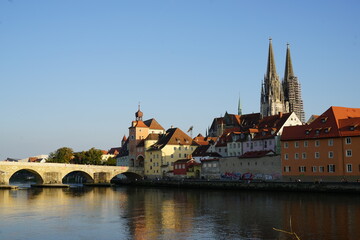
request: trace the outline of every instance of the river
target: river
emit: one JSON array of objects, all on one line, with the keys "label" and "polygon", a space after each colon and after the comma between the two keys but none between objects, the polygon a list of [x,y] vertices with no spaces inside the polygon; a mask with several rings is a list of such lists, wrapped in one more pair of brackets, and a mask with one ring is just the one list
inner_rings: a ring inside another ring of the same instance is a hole
[{"label": "river", "polygon": [[179,189],[128,187],[105,188],[87,188],[52,189],[48,188],[25,188],[17,190],[0,190],[0,239],[9,240],[49,239],[53,240],[86,239],[173,239],[291,239],[289,235],[273,230],[273,227],[290,231],[290,217],[293,231],[297,233],[302,240],[318,239],[360,239],[360,196],[352,194],[270,192]]}]

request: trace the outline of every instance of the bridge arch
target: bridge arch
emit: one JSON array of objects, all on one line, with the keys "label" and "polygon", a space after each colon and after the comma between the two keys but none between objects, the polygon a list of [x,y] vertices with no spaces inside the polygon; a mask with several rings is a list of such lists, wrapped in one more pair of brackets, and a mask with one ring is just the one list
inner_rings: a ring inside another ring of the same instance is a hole
[{"label": "bridge arch", "polygon": [[88,173],[84,171],[78,170],[72,170],[74,171],[70,171],[63,176],[62,179],[62,183],[94,183],[94,181],[93,176],[92,176]]},{"label": "bridge arch", "polygon": [[[9,174],[9,184],[12,181],[16,180],[17,175],[19,177],[18,180],[30,180],[23,177],[21,173],[25,172],[29,172],[30,174],[34,176],[34,180],[35,180],[37,184],[43,184],[44,182],[44,180],[41,174],[36,171],[32,169],[27,168],[23,168],[15,171]],[[25,175],[24,173],[23,175]]]}]

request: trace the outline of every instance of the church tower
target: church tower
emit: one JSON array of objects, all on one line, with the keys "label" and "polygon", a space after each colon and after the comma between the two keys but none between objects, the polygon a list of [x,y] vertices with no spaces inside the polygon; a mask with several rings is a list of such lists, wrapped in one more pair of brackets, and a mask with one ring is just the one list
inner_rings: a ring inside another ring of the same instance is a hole
[{"label": "church tower", "polygon": [[284,99],[286,108],[286,112],[295,112],[295,113],[300,120],[300,121],[304,123],[305,121],[305,115],[303,107],[303,103],[301,95],[301,86],[297,78],[294,74],[291,58],[289,44],[287,44],[286,61],[285,66],[285,70],[283,82]]},{"label": "church tower", "polygon": [[261,90],[260,111],[263,117],[268,116],[275,115],[281,112],[286,112],[284,101],[284,95],[281,82],[278,75],[277,75],[274,56],[272,46],[272,40],[270,37],[269,42],[269,51],[268,56],[267,71],[262,84]]}]

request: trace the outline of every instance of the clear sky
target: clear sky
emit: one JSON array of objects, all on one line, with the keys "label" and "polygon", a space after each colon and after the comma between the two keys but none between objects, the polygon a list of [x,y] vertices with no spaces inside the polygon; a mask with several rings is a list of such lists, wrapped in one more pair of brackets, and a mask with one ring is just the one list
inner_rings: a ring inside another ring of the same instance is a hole
[{"label": "clear sky", "polygon": [[313,114],[320,114],[331,106],[359,107],[360,67],[360,1],[340,1],[320,0],[296,1],[280,0],[276,1],[206,0],[59,0],[0,0],[0,161],[9,157],[20,158],[49,153],[61,147],[70,147],[77,151],[87,150],[92,147],[103,149],[119,146],[123,135],[128,133],[128,129],[140,102],[145,119],[154,118],[166,129],[172,126],[185,130],[194,125],[194,136],[199,133],[205,134],[214,117],[221,117],[226,111],[237,114],[237,103],[240,95],[244,113],[260,112],[260,88],[266,69],[269,37],[273,38],[273,46],[278,74],[283,78],[285,63],[286,43],[290,44],[294,71],[301,84],[306,118]]}]

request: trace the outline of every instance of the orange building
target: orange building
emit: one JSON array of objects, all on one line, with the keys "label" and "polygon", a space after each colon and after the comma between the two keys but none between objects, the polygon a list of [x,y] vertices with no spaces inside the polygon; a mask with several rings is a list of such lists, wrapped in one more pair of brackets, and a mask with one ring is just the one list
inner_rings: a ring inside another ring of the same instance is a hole
[{"label": "orange building", "polygon": [[329,181],[354,181],[360,178],[360,108],[331,107],[310,123],[305,125],[285,127],[281,139],[281,152],[282,172],[284,180],[292,180],[299,179],[305,181],[314,181],[318,180]]}]

